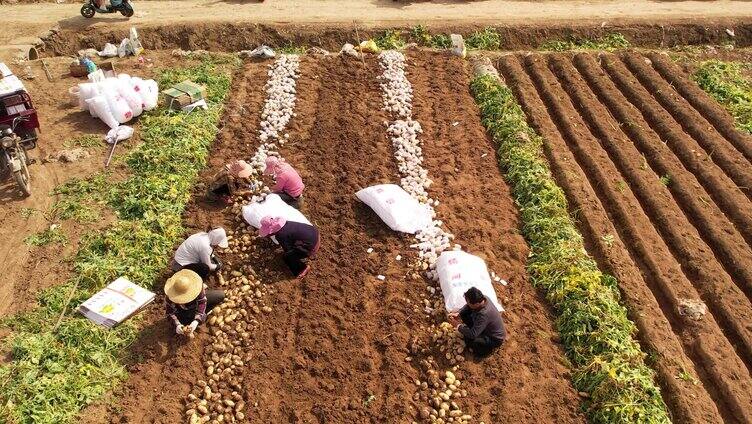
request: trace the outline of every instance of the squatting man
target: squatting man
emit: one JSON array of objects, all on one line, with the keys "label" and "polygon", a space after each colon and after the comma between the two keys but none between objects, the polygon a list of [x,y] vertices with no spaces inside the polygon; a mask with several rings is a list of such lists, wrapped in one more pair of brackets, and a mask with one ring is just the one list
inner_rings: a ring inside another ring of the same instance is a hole
[{"label": "squatting man", "polygon": [[458,312],[449,314],[449,321],[463,337],[466,344],[478,357],[485,357],[489,355],[497,348],[502,345],[506,338],[506,330],[500,313],[492,301],[476,287],[472,287],[463,294],[467,304]]}]

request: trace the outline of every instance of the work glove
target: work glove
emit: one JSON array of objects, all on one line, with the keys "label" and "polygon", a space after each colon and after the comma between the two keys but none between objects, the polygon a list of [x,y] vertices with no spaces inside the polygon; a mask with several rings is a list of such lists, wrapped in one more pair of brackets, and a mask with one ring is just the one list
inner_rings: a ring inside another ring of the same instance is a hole
[{"label": "work glove", "polygon": [[182,335],[184,334],[183,327],[181,324],[177,324],[176,327],[176,334]]},{"label": "work glove", "polygon": [[196,320],[193,320],[189,326],[190,328],[190,333],[188,334],[193,334],[198,326],[199,324],[200,323]]}]

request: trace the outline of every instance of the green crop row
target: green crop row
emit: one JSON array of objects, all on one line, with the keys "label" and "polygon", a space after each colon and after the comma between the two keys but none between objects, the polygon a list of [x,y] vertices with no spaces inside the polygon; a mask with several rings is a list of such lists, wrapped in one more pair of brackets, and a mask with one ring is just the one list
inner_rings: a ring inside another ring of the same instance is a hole
[{"label": "green crop row", "polygon": [[11,347],[11,360],[0,368],[0,423],[67,423],[73,421],[80,409],[113,388],[126,374],[123,364],[127,346],[137,339],[139,324],[137,316],[112,331],[95,326],[71,310],[117,277],[123,276],[140,285],[153,288],[160,274],[166,269],[169,253],[184,234],[181,217],[199,171],[205,166],[209,148],[215,137],[224,99],[229,90],[231,79],[231,63],[213,58],[187,69],[173,69],[160,72],[159,83],[161,88],[188,79],[207,86],[209,109],[188,114],[159,109],[141,117],[141,143],[124,157],[130,176],[120,181],[108,182],[106,173],[66,184],[57,191],[62,197],[57,206],[58,211],[65,211],[68,218],[76,218],[84,207],[91,211],[108,206],[118,218],[108,229],[85,236],[73,261],[73,278],[40,294],[38,308],[5,320],[13,333],[4,342]]},{"label": "green crop row", "polygon": [[620,294],[614,278],[601,272],[593,259],[586,253],[581,235],[568,212],[565,194],[552,177],[543,152],[543,141],[527,124],[524,114],[509,88],[491,76],[481,76],[472,81],[471,88],[482,114],[483,124],[499,147],[498,154],[500,164],[512,186],[513,194],[520,211],[524,235],[532,250],[527,267],[533,283],[543,290],[557,312],[557,326],[568,357],[573,366],[572,383],[577,390],[588,394],[583,407],[591,423],[669,423],[666,407],[654,379],[654,373],[644,362],[645,356],[634,336],[636,328],[628,318],[626,308],[620,304]]},{"label": "green crop row", "polygon": [[710,60],[701,63],[697,70],[693,73],[692,78],[701,88],[727,109],[735,119],[737,127],[746,132],[752,133],[752,85],[743,73],[743,69],[749,65],[736,62],[726,62],[714,60]]}]

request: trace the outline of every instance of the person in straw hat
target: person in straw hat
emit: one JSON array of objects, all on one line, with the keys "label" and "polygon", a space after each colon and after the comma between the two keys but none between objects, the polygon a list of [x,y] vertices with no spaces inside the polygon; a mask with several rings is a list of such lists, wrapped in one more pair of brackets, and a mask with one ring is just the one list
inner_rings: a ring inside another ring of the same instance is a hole
[{"label": "person in straw hat", "polygon": [[261,219],[259,233],[260,237],[270,237],[283,248],[283,260],[294,276],[301,280],[311,268],[306,262],[306,260],[314,257],[319,248],[320,242],[320,235],[318,230],[312,225],[290,221],[286,221],[285,218],[267,216]]},{"label": "person in straw hat", "polygon": [[274,156],[269,156],[266,160],[264,174],[273,176],[275,181],[275,185],[271,191],[279,196],[283,201],[294,208],[299,209],[303,191],[305,187],[299,174],[293,167],[282,159]]},{"label": "person in straw hat", "polygon": [[216,306],[223,302],[225,295],[223,290],[206,290],[202,278],[195,272],[188,269],[184,269],[177,272],[166,281],[164,289],[166,297],[165,304],[167,317],[176,325],[176,334],[190,335],[195,331],[199,324],[205,322],[207,314]]},{"label": "person in straw hat", "polygon": [[194,234],[187,238],[178,248],[175,253],[171,266],[174,271],[178,271],[192,264],[206,264],[211,272],[216,271],[221,267],[221,263],[214,254],[214,247],[227,248],[229,244],[225,230],[220,227],[207,232],[202,232]]},{"label": "person in straw hat", "polygon": [[253,169],[251,165],[242,160],[238,160],[226,165],[221,171],[214,176],[210,184],[209,191],[210,197],[220,199],[229,205],[232,201],[232,196],[241,196],[250,193],[251,183],[250,177],[253,173]]}]

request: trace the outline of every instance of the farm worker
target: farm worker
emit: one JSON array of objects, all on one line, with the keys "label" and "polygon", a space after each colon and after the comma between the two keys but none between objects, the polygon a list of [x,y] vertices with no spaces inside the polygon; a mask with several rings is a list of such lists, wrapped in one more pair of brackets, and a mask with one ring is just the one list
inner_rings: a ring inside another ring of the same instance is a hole
[{"label": "farm worker", "polygon": [[227,248],[229,244],[224,228],[217,228],[207,232],[202,232],[194,234],[187,238],[178,248],[175,253],[171,266],[174,271],[178,271],[186,267],[191,264],[197,264],[201,263],[207,265],[210,271],[217,271],[221,266],[220,261],[214,256],[213,247]]},{"label": "farm worker", "polygon": [[[199,324],[205,321],[207,313],[224,300],[225,295],[223,290],[207,290],[201,277],[195,272],[188,269],[184,269],[177,272],[166,281],[164,290],[166,295],[165,305],[167,317],[175,324],[177,334],[191,335]],[[185,330],[183,326],[190,326]]]},{"label": "farm worker", "polygon": [[306,275],[311,267],[304,260],[311,258],[315,255],[319,248],[320,242],[320,235],[318,230],[312,225],[297,222],[287,221],[281,217],[275,217],[267,216],[261,219],[261,225],[259,231],[260,237],[272,237],[283,249],[283,259],[286,264],[294,276],[301,279]]},{"label": "farm worker", "polygon": [[300,176],[294,168],[282,159],[274,156],[266,158],[264,175],[273,175],[276,183],[272,191],[280,196],[284,202],[298,209],[300,200],[304,189],[304,185]]},{"label": "farm worker", "polygon": [[243,195],[249,193],[251,183],[249,178],[253,172],[252,166],[243,160],[237,160],[229,164],[225,165],[221,171],[215,175],[210,185],[209,191],[210,195],[221,199],[226,203],[231,203],[231,196]]},{"label": "farm worker", "polygon": [[466,344],[478,357],[485,357],[502,344],[506,338],[506,330],[500,313],[491,300],[475,287],[471,287],[463,294],[467,303],[458,313],[449,315],[450,321],[464,338]]}]

